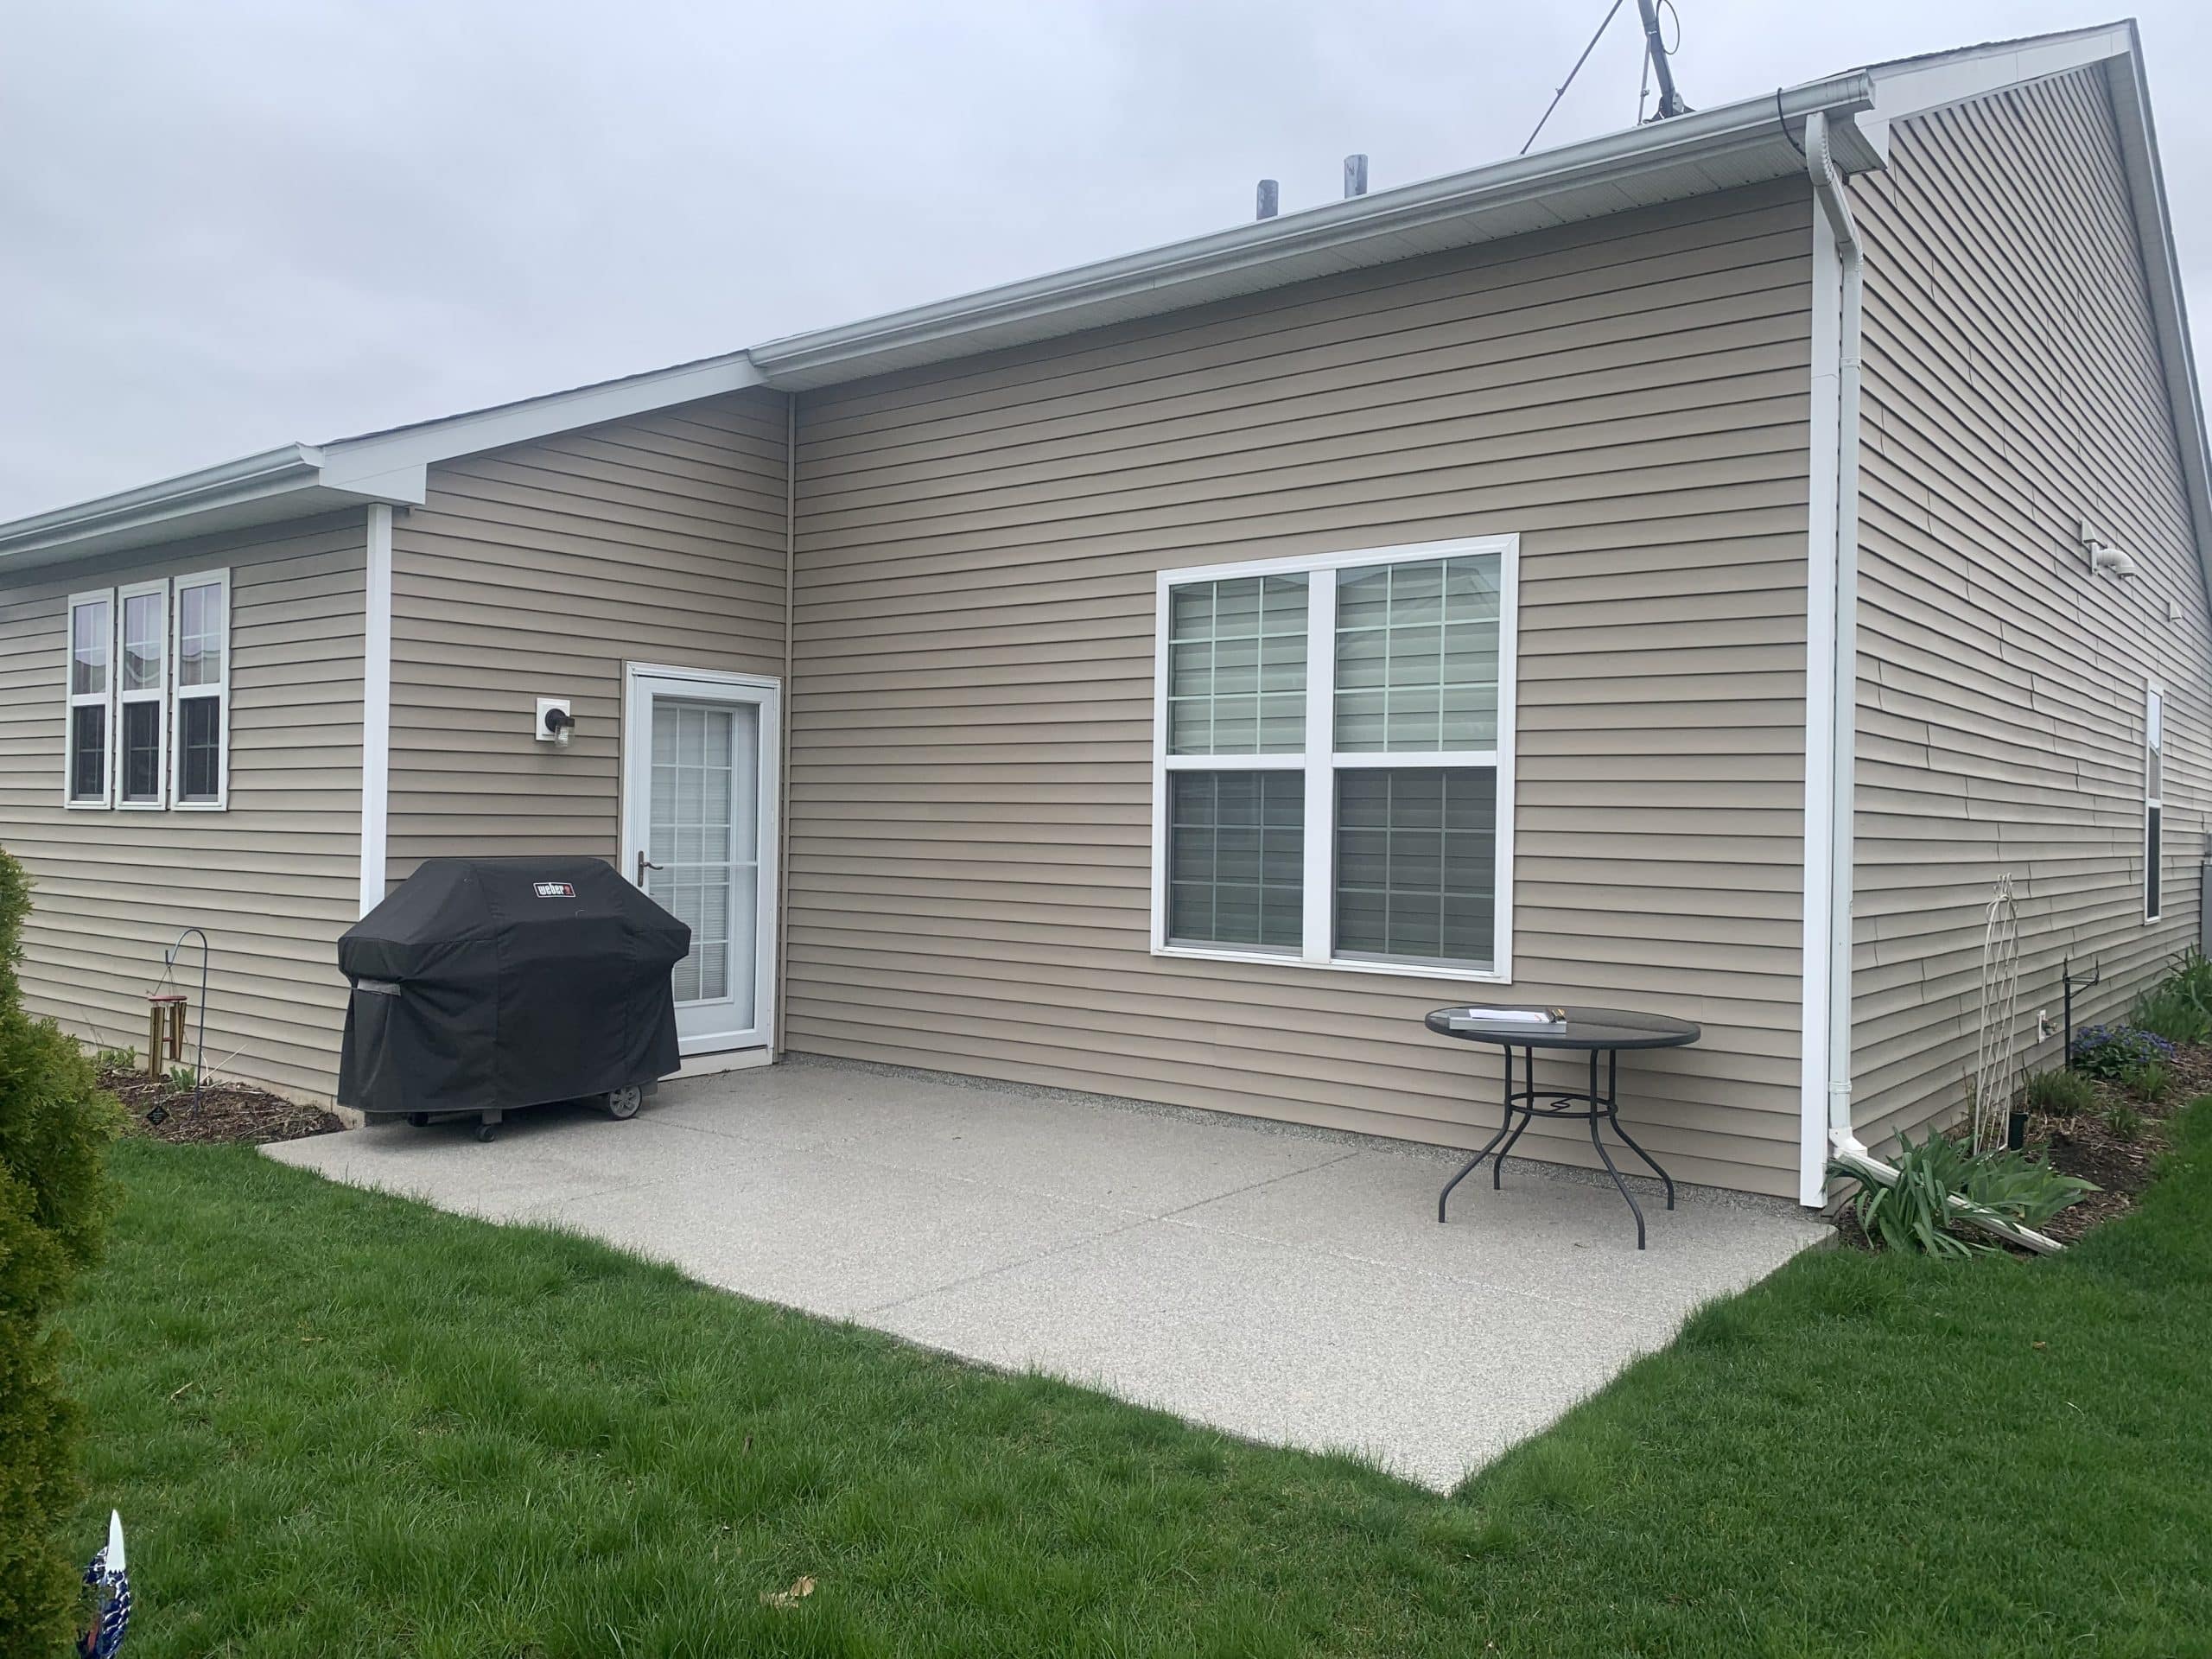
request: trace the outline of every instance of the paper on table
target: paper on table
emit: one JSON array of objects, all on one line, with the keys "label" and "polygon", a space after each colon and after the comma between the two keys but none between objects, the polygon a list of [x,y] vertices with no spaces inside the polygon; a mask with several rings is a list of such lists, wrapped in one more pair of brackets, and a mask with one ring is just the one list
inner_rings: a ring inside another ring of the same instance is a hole
[{"label": "paper on table", "polygon": [[1472,1021],[1496,1024],[1554,1025],[1564,1023],[1563,1013],[1557,1011],[1502,1008],[1489,1008],[1471,1007],[1463,1010],[1458,1017]]}]

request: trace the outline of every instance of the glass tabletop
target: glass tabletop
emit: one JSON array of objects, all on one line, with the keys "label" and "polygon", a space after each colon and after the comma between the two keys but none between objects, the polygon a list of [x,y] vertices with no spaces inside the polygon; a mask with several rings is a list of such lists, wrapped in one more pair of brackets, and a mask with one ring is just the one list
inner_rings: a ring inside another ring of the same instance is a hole
[{"label": "glass tabletop", "polygon": [[[1425,1019],[1426,1027],[1440,1034],[1471,1041],[1529,1048],[1630,1049],[1681,1046],[1697,1042],[1703,1033],[1697,1024],[1665,1015],[1612,1008],[1566,1006],[1564,1024],[1534,1024],[1508,1020],[1484,1020],[1465,1005],[1433,1009]],[[1475,1005],[1485,1013],[1501,1011],[1542,1013],[1557,1005],[1516,1005],[1497,1003]]]}]

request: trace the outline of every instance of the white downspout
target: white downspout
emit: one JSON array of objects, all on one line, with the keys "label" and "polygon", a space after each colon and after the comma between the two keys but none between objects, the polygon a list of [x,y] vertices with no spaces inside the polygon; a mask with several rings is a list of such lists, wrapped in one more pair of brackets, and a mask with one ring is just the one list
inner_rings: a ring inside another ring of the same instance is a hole
[{"label": "white downspout", "polygon": [[[1816,111],[1806,118],[1805,163],[1821,214],[1815,226],[1814,275],[1811,541],[1808,588],[1806,929],[1805,940],[1804,1140],[1800,1199],[1810,1206],[1825,1202],[1827,1162],[1832,1158],[1865,1180],[1893,1185],[1896,1169],[1873,1156],[1856,1135],[1852,1112],[1852,1021],[1860,374],[1863,251],[1842,183],[1831,158],[1827,115]],[[1955,1197],[1949,1205],[1954,1217],[2043,1254],[2061,1249],[2056,1240]],[[1834,385],[1834,408],[1822,407],[1830,379]],[[1816,1119],[1825,1093],[1826,1134]],[[1825,1073],[1825,1090],[1816,1091],[1816,1068]],[[1815,868],[1825,857],[1825,880]]]},{"label": "white downspout", "polygon": [[363,916],[383,901],[386,892],[391,674],[393,507],[379,502],[367,507],[366,525],[360,848],[358,906]]},{"label": "white downspout", "polygon": [[[1866,1158],[1866,1149],[1856,1136],[1852,1117],[1853,894],[1856,730],[1856,642],[1861,320],[1863,293],[1863,251],[1841,179],[1833,164],[1827,115],[1816,111],[1808,117],[1803,136],[1807,169],[1822,217],[1815,230],[1815,266],[1819,267],[1824,242],[1835,270],[1836,310],[1833,325],[1815,315],[1816,341],[1827,325],[1834,327],[1835,407],[1833,422],[1834,466],[1827,523],[1821,527],[1827,569],[1812,578],[1829,598],[1827,704],[1828,727],[1821,757],[1827,766],[1825,888],[1826,1011],[1824,1020],[1827,1151],[1834,1155]],[[1808,868],[1808,883],[1820,879]]]}]

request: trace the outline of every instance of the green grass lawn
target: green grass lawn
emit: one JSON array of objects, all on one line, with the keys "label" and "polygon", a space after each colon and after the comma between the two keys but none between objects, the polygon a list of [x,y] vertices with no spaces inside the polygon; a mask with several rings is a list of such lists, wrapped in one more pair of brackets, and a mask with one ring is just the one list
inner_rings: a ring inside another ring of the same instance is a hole
[{"label": "green grass lawn", "polygon": [[[97,1414],[80,1539],[88,1554],[111,1503],[125,1515],[137,1605],[130,1655],[466,1656],[1541,1654],[2176,1655],[2212,1651],[2212,1104],[2183,1119],[2177,1166],[2136,1214],[2054,1262],[1986,1258],[1964,1267],[1821,1252],[1694,1320],[1681,1342],[1445,1500],[1348,1462],[1244,1445],[1066,1386],[981,1373],[872,1335],[729,1298],[584,1242],[474,1223],[324,1183],[239,1151],[127,1144],[116,1155],[130,1193],[109,1257],[75,1307],[79,1384]],[[790,1607],[763,1602],[805,1574],[817,1588]]]}]

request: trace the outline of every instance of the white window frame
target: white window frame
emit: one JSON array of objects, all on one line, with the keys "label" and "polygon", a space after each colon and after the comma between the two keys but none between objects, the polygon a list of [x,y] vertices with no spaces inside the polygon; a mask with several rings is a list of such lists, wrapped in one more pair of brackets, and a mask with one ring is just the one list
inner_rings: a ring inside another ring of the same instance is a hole
[{"label": "white window frame", "polygon": [[[122,586],[114,592],[111,679],[113,689],[111,796],[116,810],[141,811],[165,810],[169,791],[169,692],[172,678],[171,585],[166,578]],[[130,599],[148,596],[158,597],[162,606],[160,627],[162,658],[161,672],[154,687],[131,690],[125,689],[123,669],[124,656],[124,613]],[[158,725],[156,797],[148,802],[125,799],[123,777],[124,710],[128,704],[146,702],[156,704]]]},{"label": "white window frame", "polygon": [[[170,689],[169,791],[171,810],[202,812],[226,810],[232,709],[232,645],[231,571],[227,568],[175,577],[169,585],[169,659],[164,673]],[[186,687],[181,683],[183,590],[201,587],[217,587],[222,594],[219,611],[222,626],[221,674],[217,681],[206,686]],[[218,787],[214,800],[188,801],[183,798],[184,726],[181,705],[186,700],[219,695],[218,733]]]},{"label": "white window frame", "polygon": [[[114,692],[119,678],[114,657],[118,608],[114,588],[84,591],[67,596],[65,608],[63,684],[64,700],[62,804],[67,810],[109,810],[116,796],[115,757],[117,743]],[[102,691],[79,695],[73,689],[75,617],[80,607],[96,603],[108,606],[108,645],[111,655]],[[103,793],[97,798],[75,797],[73,790],[75,757],[74,732],[77,709],[98,704],[108,711],[104,733],[106,751],[103,763]]]},{"label": "white window frame", "polygon": [[[1333,554],[1176,569],[1158,573],[1156,593],[1150,946],[1154,956],[1501,984],[1512,982],[1514,823],[1518,535],[1506,535],[1352,550]],[[1495,768],[1497,817],[1493,956],[1488,969],[1435,963],[1333,956],[1336,771],[1355,767],[1406,769]],[[1495,750],[1334,752],[1337,573],[1346,569],[1496,553],[1500,562],[1497,741]],[[1308,576],[1306,746],[1301,753],[1171,755],[1167,750],[1171,590],[1184,584],[1271,575]],[[1299,952],[1168,943],[1167,789],[1171,772],[1303,771],[1305,778],[1302,947]]]},{"label": "white window frame", "polygon": [[[2144,804],[2142,830],[2145,861],[2143,891],[2144,925],[2148,925],[2162,921],[2164,889],[2163,866],[2164,798],[2163,784],[2164,690],[2157,681],[2145,681],[2143,757],[2143,785]],[[2150,836],[2151,813],[2154,809],[2159,815],[2160,833],[2158,845],[2153,848]],[[2152,779],[2153,762],[2157,763],[2158,782],[2154,791]]]}]

